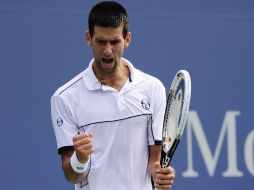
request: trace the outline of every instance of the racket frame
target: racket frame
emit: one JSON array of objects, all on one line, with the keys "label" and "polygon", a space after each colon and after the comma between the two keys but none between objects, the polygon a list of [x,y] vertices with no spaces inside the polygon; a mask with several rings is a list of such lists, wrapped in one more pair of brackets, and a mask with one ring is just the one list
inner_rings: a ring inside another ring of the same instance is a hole
[{"label": "racket frame", "polygon": [[[179,70],[175,76],[171,85],[168,97],[165,112],[163,126],[163,139],[162,137],[163,142],[163,146],[161,152],[161,165],[163,168],[168,167],[172,159],[178,145],[179,145],[186,123],[188,116],[190,102],[191,90],[191,80],[188,71],[184,70]],[[167,139],[165,139],[164,134],[169,129],[166,129],[169,118],[170,107],[172,103],[174,96],[176,90],[180,80],[184,80],[184,98],[182,106],[182,115],[178,124],[176,131],[176,135],[172,145],[168,151],[164,149],[166,149],[164,144]]]}]

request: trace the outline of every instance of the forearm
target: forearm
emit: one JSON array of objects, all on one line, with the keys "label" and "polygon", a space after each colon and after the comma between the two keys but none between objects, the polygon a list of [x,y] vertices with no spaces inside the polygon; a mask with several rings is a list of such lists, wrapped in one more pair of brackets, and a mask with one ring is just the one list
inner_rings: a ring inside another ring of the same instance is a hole
[{"label": "forearm", "polygon": [[63,154],[65,155],[62,155],[62,168],[64,172],[65,177],[67,180],[69,182],[73,184],[79,183],[80,182],[85,178],[87,174],[86,172],[84,173],[78,173],[73,170],[71,164],[70,159],[71,161],[71,157],[74,151],[69,151]]},{"label": "forearm", "polygon": [[150,176],[151,174],[151,177],[154,173],[154,166],[155,162],[160,162],[160,161],[161,145],[153,145],[149,146],[149,153],[148,168],[148,172]]},{"label": "forearm", "polygon": [[154,165],[150,163],[148,163],[148,173],[151,177],[153,175],[154,167]]}]

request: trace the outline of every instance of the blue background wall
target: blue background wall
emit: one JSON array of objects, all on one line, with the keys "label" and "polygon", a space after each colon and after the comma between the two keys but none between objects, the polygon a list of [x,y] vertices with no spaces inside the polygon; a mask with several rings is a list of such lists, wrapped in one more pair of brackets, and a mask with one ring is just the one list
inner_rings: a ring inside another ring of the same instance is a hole
[{"label": "blue background wall", "polygon": [[[250,0],[167,0],[132,0],[130,1],[120,1],[128,10],[130,17],[132,37],[132,43],[125,53],[125,57],[130,59],[136,67],[159,78],[168,89],[172,79],[178,69],[188,69],[192,78],[192,95],[191,110],[198,115],[211,150],[214,154],[225,116],[228,111],[236,111],[240,113],[235,122],[237,133],[237,167],[244,174],[239,177],[223,177],[222,173],[226,170],[228,162],[227,136],[224,139],[214,174],[209,175],[197,142],[194,138],[192,142],[194,168],[200,175],[196,177],[183,177],[188,164],[187,157],[187,137],[186,133],[172,163],[177,172],[174,190],[195,189],[199,190],[208,189],[235,190],[241,188],[248,190],[253,189],[254,183],[254,130],[252,105],[254,107],[254,2]],[[92,57],[90,49],[85,45],[85,32],[87,28],[87,15],[92,5],[99,1],[83,0],[0,0],[0,115],[1,121],[0,130],[0,189],[8,190],[25,189],[48,190],[53,189],[70,190],[74,187],[65,181],[61,168],[60,158],[57,154],[56,143],[50,116],[50,97],[56,89],[84,69]],[[244,148],[248,136],[250,147],[247,152],[251,155],[248,168],[244,154]]]}]

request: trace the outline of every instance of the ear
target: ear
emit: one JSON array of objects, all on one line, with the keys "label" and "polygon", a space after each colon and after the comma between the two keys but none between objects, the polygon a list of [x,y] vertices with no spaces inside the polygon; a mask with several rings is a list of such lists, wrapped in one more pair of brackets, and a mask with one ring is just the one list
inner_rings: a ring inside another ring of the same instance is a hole
[{"label": "ear", "polygon": [[128,32],[124,40],[124,47],[126,48],[130,45],[131,39],[131,32]]},{"label": "ear", "polygon": [[87,30],[86,33],[86,41],[87,45],[89,45],[90,47],[91,43],[91,36],[89,32]]}]

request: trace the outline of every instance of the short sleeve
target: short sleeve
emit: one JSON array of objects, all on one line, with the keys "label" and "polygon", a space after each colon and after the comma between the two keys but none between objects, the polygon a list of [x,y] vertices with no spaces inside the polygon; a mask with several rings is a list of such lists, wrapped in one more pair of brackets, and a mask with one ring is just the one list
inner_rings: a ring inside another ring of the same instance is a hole
[{"label": "short sleeve", "polygon": [[66,147],[73,146],[73,142],[72,139],[78,132],[78,128],[73,119],[71,112],[68,107],[66,103],[62,97],[58,95],[53,95],[51,99],[51,116],[54,130],[56,138],[58,150],[61,148]]},{"label": "short sleeve", "polygon": [[156,86],[154,90],[153,88],[153,110],[152,117],[150,123],[150,129],[148,135],[148,143],[149,145],[160,144],[162,143],[162,132],[164,116],[165,112],[166,102],[166,93],[165,88],[161,82],[159,81]]}]

